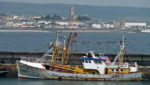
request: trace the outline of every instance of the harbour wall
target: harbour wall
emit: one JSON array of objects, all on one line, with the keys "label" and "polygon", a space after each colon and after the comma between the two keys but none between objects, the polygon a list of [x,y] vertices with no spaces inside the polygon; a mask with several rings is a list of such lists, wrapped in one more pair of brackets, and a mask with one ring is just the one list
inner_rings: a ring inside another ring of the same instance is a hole
[{"label": "harbour wall", "polygon": [[[41,52],[0,52],[0,63],[3,64],[15,64],[17,60],[19,60],[24,57],[28,58],[32,59],[31,58],[35,59],[33,58],[39,58],[45,53]],[[141,66],[150,66],[150,54],[125,54],[124,59],[125,62],[136,62]],[[86,55],[86,53],[71,53],[69,59],[68,63],[72,65],[81,65],[81,62],[79,58]],[[116,56],[116,54],[106,54],[104,55],[108,56],[111,61],[113,61],[113,60]],[[95,54],[98,55],[98,53]]]}]

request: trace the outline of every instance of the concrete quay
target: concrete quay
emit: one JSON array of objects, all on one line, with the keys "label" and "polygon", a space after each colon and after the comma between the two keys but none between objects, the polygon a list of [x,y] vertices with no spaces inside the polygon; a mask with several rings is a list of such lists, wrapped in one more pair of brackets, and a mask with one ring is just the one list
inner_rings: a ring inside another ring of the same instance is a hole
[{"label": "concrete quay", "polygon": [[[15,64],[18,59],[19,61],[22,57],[31,58],[39,58],[45,53],[43,52],[0,52],[0,63],[3,64]],[[124,61],[129,62],[136,62],[141,66],[150,66],[150,54],[125,54],[124,59]],[[69,60],[69,64],[74,65],[74,64],[81,65],[81,63],[79,59],[81,57],[86,55],[86,53],[82,53],[83,52],[79,53],[71,53],[70,56]],[[116,54],[104,54],[109,57],[112,62],[114,58],[115,58]],[[98,53],[95,54],[98,55]]]}]

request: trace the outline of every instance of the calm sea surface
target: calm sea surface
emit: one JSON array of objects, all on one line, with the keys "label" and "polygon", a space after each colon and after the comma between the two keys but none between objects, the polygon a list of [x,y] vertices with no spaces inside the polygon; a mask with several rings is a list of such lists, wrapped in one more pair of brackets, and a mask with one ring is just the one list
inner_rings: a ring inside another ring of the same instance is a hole
[{"label": "calm sea surface", "polygon": [[[126,38],[126,51],[127,53],[136,54],[150,54],[150,34],[148,33],[124,33],[126,34],[118,33],[78,33],[78,35],[76,39],[77,42],[75,42],[73,47],[72,51],[76,52],[82,52],[93,51],[103,53],[117,53],[119,46],[119,41],[123,39],[122,38],[123,34]],[[46,52],[44,51],[48,50],[48,43],[51,41],[55,42],[56,33],[50,33],[52,32],[47,33],[41,32],[37,33],[33,32],[28,33],[24,32],[0,32],[0,51],[4,51],[23,52]],[[63,36],[69,36],[69,33],[60,33],[60,40],[63,41]]]},{"label": "calm sea surface", "polygon": [[63,80],[65,81],[53,80],[43,80],[31,79],[27,79],[13,78],[3,78],[1,79],[0,77],[0,85],[149,85],[150,83],[150,81],[71,81]]},{"label": "calm sea surface", "polygon": [[[150,54],[150,34],[138,33],[128,33],[124,34],[120,33],[78,33],[78,37],[76,39],[77,42],[74,45],[72,51],[85,52],[92,50],[96,52],[112,53],[116,53],[119,47],[119,43],[122,38],[123,34],[126,38],[126,47],[127,53],[134,53],[139,54],[137,53],[146,54]],[[55,42],[55,38],[56,34],[54,33],[38,33],[32,32],[34,33],[16,32],[0,32],[0,51],[4,51],[23,52],[46,52],[44,51],[48,50],[48,43],[51,41]],[[7,78],[0,78],[0,85],[150,85],[150,81],[106,81],[67,81],[49,80],[45,80],[27,79],[13,78],[9,78],[5,77]],[[63,37],[64,35],[68,36],[70,34],[68,33],[60,33],[60,40],[63,41]]]}]

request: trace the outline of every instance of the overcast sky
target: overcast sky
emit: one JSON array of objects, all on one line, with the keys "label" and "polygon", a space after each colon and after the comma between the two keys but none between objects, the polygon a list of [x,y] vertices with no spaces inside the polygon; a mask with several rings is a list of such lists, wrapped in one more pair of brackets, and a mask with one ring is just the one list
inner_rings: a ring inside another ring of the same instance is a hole
[{"label": "overcast sky", "polygon": [[35,3],[39,3],[40,4],[47,3],[45,4],[49,3],[53,3],[68,4],[76,4],[87,5],[91,5],[106,6],[121,6],[136,7],[143,7],[150,8],[150,0],[0,0],[1,1],[9,1],[13,2],[13,1],[18,2],[22,2]]}]

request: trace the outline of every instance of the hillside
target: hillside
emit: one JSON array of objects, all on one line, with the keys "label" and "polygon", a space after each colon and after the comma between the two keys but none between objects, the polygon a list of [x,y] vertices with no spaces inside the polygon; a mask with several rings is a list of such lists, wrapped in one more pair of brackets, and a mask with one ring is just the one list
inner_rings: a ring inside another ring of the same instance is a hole
[{"label": "hillside", "polygon": [[[107,20],[118,19],[124,17],[126,20],[131,21],[147,21],[147,23],[150,19],[150,8],[142,8],[126,7],[108,6],[97,6],[79,5],[74,5],[75,9],[75,13],[78,15],[81,14],[85,15],[85,14],[90,16],[91,18],[98,19]],[[68,15],[69,17],[69,6],[71,5],[61,4],[35,4],[27,3],[9,2],[0,2],[0,12],[1,14],[14,15],[12,14],[19,15],[23,15],[27,16],[36,15],[41,15],[43,16],[49,14],[56,14],[67,17]]]}]

